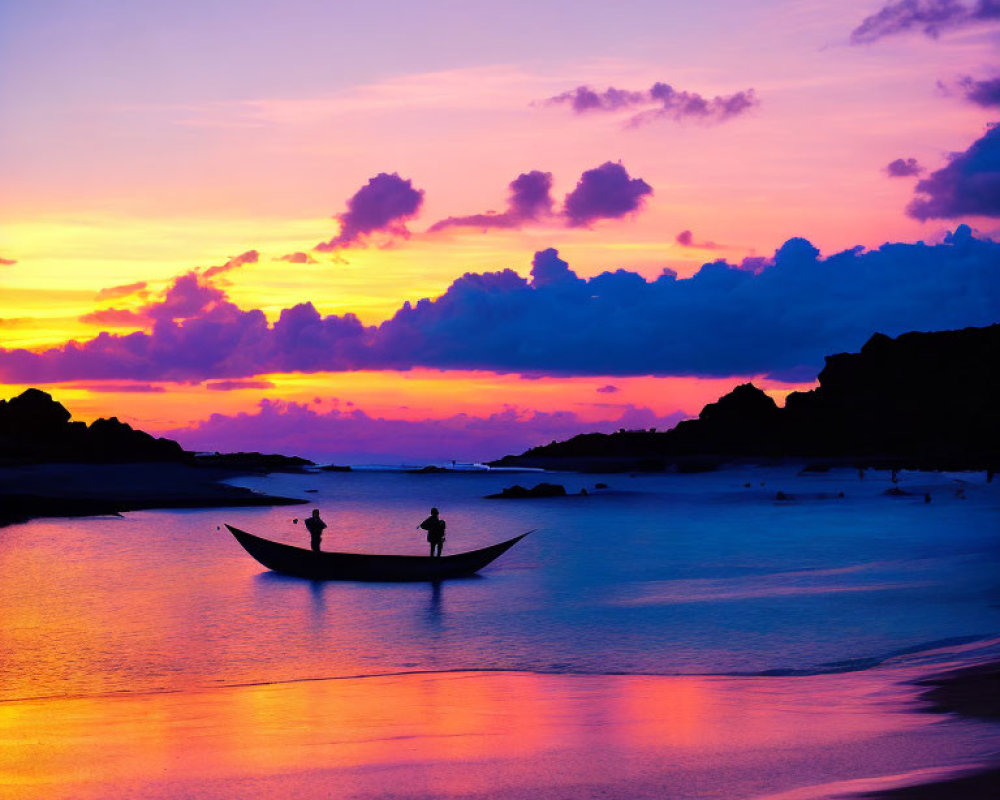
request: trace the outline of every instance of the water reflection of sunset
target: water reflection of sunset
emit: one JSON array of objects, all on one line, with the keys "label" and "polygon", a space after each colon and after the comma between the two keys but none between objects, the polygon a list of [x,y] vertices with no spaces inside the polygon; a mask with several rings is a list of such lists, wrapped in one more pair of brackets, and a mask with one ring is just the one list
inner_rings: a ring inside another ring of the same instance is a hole
[{"label": "water reflection of sunset", "polygon": [[930,720],[901,713],[904,706],[890,696],[874,701],[872,694],[887,689],[885,676],[826,676],[778,681],[636,676],[577,676],[518,673],[429,673],[244,686],[190,692],[0,703],[0,797],[21,800],[46,797],[163,796],[196,782],[228,791],[245,780],[264,781],[245,797],[266,796],[267,779],[279,776],[310,788],[336,784],[338,791],[420,793],[446,797],[484,792],[502,767],[502,786],[511,789],[599,780],[609,769],[630,779],[672,772],[682,775],[717,763],[735,771],[775,749],[806,751],[846,739],[861,742],[889,734],[918,733]]}]

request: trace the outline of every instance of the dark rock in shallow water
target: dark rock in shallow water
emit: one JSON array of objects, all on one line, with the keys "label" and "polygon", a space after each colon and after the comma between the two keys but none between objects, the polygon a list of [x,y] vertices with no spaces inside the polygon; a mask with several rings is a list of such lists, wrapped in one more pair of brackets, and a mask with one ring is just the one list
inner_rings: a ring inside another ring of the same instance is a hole
[{"label": "dark rock in shallow water", "polygon": [[320,470],[328,472],[349,472],[353,471],[351,466],[345,465],[339,465],[329,464],[329,465],[320,466]]},{"label": "dark rock in shallow water", "polygon": [[564,496],[567,494],[564,486],[556,484],[546,483],[541,483],[530,489],[517,485],[503,489],[500,493],[496,494],[486,495],[487,499],[518,499],[541,498]]}]

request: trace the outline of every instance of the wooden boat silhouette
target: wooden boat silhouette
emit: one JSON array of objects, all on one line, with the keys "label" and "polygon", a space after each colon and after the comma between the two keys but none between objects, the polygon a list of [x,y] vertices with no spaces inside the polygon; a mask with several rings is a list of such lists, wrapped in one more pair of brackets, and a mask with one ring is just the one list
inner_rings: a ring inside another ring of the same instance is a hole
[{"label": "wooden boat silhouette", "polygon": [[415,581],[435,581],[472,575],[496,559],[532,531],[486,548],[441,557],[367,554],[314,551],[268,540],[226,524],[227,528],[248,553],[264,567],[283,574],[315,580],[373,581],[390,582]]}]

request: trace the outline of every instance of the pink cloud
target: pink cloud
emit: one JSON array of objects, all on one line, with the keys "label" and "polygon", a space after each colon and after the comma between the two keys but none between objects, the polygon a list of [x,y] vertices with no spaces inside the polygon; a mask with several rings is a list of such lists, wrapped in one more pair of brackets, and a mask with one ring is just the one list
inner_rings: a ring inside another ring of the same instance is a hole
[{"label": "pink cloud", "polygon": [[101,393],[163,393],[166,391],[165,387],[158,385],[146,383],[128,383],[106,382],[96,384],[82,385],[78,387],[90,392]]},{"label": "pink cloud", "polygon": [[112,299],[117,299],[137,294],[144,295],[147,288],[147,282],[143,281],[139,282],[100,289],[94,299],[101,301]]},{"label": "pink cloud", "polygon": [[257,263],[259,259],[259,254],[257,250],[250,250],[230,259],[221,265],[210,267],[202,273],[203,278],[207,279],[240,267],[246,264]]},{"label": "pink cloud", "polygon": [[725,249],[725,246],[711,241],[705,241],[701,242],[695,241],[693,234],[691,230],[682,230],[676,237],[676,241],[684,247],[708,250]]},{"label": "pink cloud", "polygon": [[148,324],[149,320],[143,313],[127,309],[107,308],[109,309],[100,309],[81,316],[79,320],[83,323],[113,328],[120,327],[132,328],[137,327],[143,327]]},{"label": "pink cloud", "polygon": [[288,403],[264,399],[255,412],[232,415],[215,414],[191,428],[183,428],[162,432],[192,450],[263,450],[296,454],[318,459],[356,460],[393,463],[401,460],[468,461],[491,459],[555,439],[567,438],[584,430],[610,432],[623,428],[669,428],[685,416],[680,411],[662,418],[646,407],[623,406],[618,417],[595,423],[584,422],[572,411],[547,412],[525,411],[511,407],[485,417],[459,414],[444,418],[414,421],[371,416],[358,409],[345,411],[336,408],[323,412],[295,402]]},{"label": "pink cloud", "polygon": [[308,253],[299,251],[301,252],[295,252],[281,256],[273,260],[302,264],[312,264],[317,263],[316,259]]}]

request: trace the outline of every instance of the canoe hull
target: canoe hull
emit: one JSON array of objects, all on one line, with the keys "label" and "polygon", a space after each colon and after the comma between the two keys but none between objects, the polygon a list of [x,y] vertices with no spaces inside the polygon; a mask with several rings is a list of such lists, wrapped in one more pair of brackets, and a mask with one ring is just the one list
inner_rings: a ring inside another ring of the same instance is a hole
[{"label": "canoe hull", "polygon": [[314,551],[267,540],[226,524],[229,530],[248,553],[264,567],[283,574],[314,580],[366,581],[377,582],[432,582],[473,575],[493,561],[528,534],[523,534],[507,541],[478,550],[435,558],[422,556],[376,555]]}]

